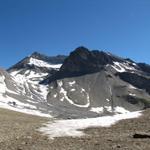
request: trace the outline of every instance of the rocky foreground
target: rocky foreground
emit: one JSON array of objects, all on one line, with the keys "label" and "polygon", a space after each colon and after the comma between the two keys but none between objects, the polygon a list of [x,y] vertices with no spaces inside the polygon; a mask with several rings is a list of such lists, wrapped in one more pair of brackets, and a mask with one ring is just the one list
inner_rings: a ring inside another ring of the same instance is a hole
[{"label": "rocky foreground", "polygon": [[47,118],[43,118],[19,113],[3,109],[0,109],[0,150],[110,150],[114,149],[114,150],[118,149],[125,150],[150,150],[150,138],[134,138],[135,133],[144,133],[149,134],[150,130],[149,126],[150,122],[150,111],[148,108],[140,118],[136,119],[124,120],[108,128],[101,127],[99,128],[91,128],[84,130],[88,135],[81,137],[66,137],[56,138],[52,140],[45,136],[36,130],[49,120]]}]

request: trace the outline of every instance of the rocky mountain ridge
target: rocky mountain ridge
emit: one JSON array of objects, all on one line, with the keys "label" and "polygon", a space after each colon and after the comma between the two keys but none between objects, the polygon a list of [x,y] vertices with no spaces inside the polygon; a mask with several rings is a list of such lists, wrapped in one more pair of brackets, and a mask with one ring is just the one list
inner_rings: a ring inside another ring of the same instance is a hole
[{"label": "rocky mountain ridge", "polygon": [[[150,66],[143,63],[137,63],[129,59],[125,59],[103,51],[94,50],[92,51],[84,47],[79,47],[72,52],[68,57],[59,55],[54,57],[49,57],[36,52],[22,60],[18,63],[10,68],[6,71],[0,71],[1,85],[5,85],[6,82],[10,84],[10,87],[4,86],[0,90],[1,92],[3,88],[8,89],[0,93],[2,101],[0,102],[6,107],[7,105],[12,108],[23,109],[21,108],[27,109],[24,105],[33,105],[28,107],[28,111],[36,111],[39,113],[47,114],[52,117],[65,118],[81,118],[94,117],[111,114],[124,113],[131,111],[141,110],[150,107]],[[23,103],[22,107],[19,106],[19,102]],[[6,80],[2,80],[4,76]]]}]

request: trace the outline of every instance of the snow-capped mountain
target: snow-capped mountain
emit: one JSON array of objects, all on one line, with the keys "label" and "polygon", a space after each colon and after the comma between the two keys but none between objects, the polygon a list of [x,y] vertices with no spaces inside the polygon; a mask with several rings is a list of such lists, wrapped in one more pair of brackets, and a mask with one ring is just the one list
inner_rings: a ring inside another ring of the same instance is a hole
[{"label": "snow-capped mountain", "polygon": [[18,110],[16,111],[26,110],[26,112],[30,112],[62,118],[80,118],[95,117],[109,114],[126,113],[130,111],[142,110],[150,106],[150,66],[143,63],[137,63],[129,59],[125,59],[106,52],[95,50],[91,51],[84,47],[80,47],[71,52],[68,57],[59,55],[54,57],[49,57],[35,52],[30,56],[25,58],[10,68],[6,71],[0,69],[0,84],[1,104],[9,108]]},{"label": "snow-capped mountain", "polygon": [[18,63],[14,65],[10,68],[7,71],[12,75],[16,77],[19,77],[17,76],[24,78],[24,77],[28,79],[30,83],[34,82],[35,84],[35,82],[39,83],[41,81],[47,76],[49,76],[55,72],[58,71],[61,66],[63,62],[66,57],[67,56],[57,55],[59,56],[49,57],[42,54],[40,54],[36,52],[35,52],[30,56],[25,58]]},{"label": "snow-capped mountain", "polygon": [[38,84],[46,78],[52,75],[53,73],[58,71],[62,64],[65,58],[65,56],[62,56],[48,57],[44,55],[35,52],[30,56],[25,58],[21,61],[12,67],[8,69],[8,72],[13,76],[15,81],[21,85],[25,92],[25,94],[30,96],[33,100],[46,101],[48,90],[48,85],[46,85]]},{"label": "snow-capped mountain", "polygon": [[1,103],[1,107],[28,113],[33,114],[48,116],[49,111],[47,103],[47,95],[49,91],[48,86],[49,85],[43,85],[38,83],[55,72],[58,71],[64,60],[65,56],[48,57],[39,53],[35,52],[30,56],[25,58],[7,70],[9,72],[3,71],[5,70],[0,70],[0,81]]}]

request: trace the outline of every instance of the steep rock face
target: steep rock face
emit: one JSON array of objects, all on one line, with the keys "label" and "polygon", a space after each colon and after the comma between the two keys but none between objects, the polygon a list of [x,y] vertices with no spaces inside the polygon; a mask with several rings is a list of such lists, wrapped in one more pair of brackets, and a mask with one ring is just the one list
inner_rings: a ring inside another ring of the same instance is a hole
[{"label": "steep rock face", "polygon": [[[100,71],[104,69],[106,65],[112,65],[115,63],[113,62],[123,63],[127,62],[127,61],[121,58],[105,52],[96,50],[90,51],[86,48],[84,47],[80,47],[76,49],[74,50],[76,51],[71,52],[69,56],[65,59],[63,64],[60,69],[59,72],[54,73],[51,77],[46,80],[45,82],[48,83],[57,79],[62,79],[68,77],[72,77],[79,76],[87,74],[95,73]],[[131,61],[130,63],[128,60],[128,66],[130,66],[130,64],[133,66]]]},{"label": "steep rock face", "polygon": [[138,65],[142,71],[149,74],[150,76],[150,65],[143,63],[138,63]]},{"label": "steep rock face", "polygon": [[71,52],[69,57],[65,59],[65,60],[61,68],[60,67],[60,71],[65,72],[71,72],[72,74],[78,72],[82,75],[82,74],[86,74],[98,72],[102,69],[103,69],[105,65],[113,65],[113,62],[117,62],[122,63],[127,61],[123,59],[108,53],[101,51],[96,50],[90,51],[87,48],[81,47],[78,48],[74,50],[76,51]]},{"label": "steep rock face", "polygon": [[119,73],[119,77],[123,80],[131,84],[140,89],[146,90],[150,95],[150,76],[149,78],[133,73],[125,72],[123,73]]},{"label": "steep rock face", "polygon": [[97,72],[101,69],[102,66],[107,64],[108,63],[112,64],[112,60],[109,57],[109,56],[102,52],[97,51],[93,51],[91,52],[87,49],[83,47],[80,47],[70,54],[70,55],[64,62],[63,66],[61,67],[60,71],[65,72],[69,72],[71,74],[77,73],[84,74],[90,73]]}]

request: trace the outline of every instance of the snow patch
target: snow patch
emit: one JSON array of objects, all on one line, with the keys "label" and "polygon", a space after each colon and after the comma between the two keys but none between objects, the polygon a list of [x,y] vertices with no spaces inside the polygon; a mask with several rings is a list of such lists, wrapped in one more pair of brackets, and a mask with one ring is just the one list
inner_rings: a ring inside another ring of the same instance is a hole
[{"label": "snow patch", "polygon": [[18,95],[18,93],[7,88],[6,91],[7,92],[13,94]]},{"label": "snow patch", "polygon": [[40,112],[42,111],[37,110],[36,106],[28,104],[29,103],[23,103],[19,101],[8,96],[4,96],[0,95],[0,108],[8,109],[11,110],[27,114],[39,116],[44,117],[53,117],[49,114],[47,114]]},{"label": "snow patch", "polygon": [[136,94],[130,93],[128,94],[131,96],[136,96]]},{"label": "snow patch", "polygon": [[132,65],[137,66],[137,64],[136,63],[132,63]]},{"label": "snow patch", "polygon": [[[15,82],[16,82],[19,87],[18,91],[19,93],[30,97],[32,99],[36,97],[36,99],[38,99],[42,100],[42,99],[46,100],[48,92],[48,86],[46,85],[42,85],[38,83],[45,78],[48,74],[49,73],[35,73],[37,72],[27,70],[23,75],[21,74],[20,75],[18,71],[15,71],[10,74],[13,75],[13,78]],[[9,91],[7,92],[11,92],[11,93],[13,92]],[[34,90],[34,91],[32,90],[33,88]],[[21,70],[19,71],[21,72]],[[15,94],[14,92],[13,94]],[[28,92],[28,95],[27,94]]]},{"label": "snow patch", "polygon": [[139,111],[135,112],[131,112],[124,114],[119,114],[112,116],[105,116],[96,118],[80,119],[62,120],[55,121],[54,123],[50,122],[49,122],[39,129],[38,130],[46,135],[51,139],[55,138],[56,137],[63,137],[68,136],[79,137],[85,135],[85,134],[82,130],[86,128],[93,127],[109,127],[114,124],[121,120],[125,119],[138,118],[140,115],[141,117],[141,112]]},{"label": "snow patch", "polygon": [[131,112],[122,107],[118,106],[114,108],[116,109],[114,110],[116,114],[117,113],[121,113],[122,114],[129,113]]},{"label": "snow patch", "polygon": [[13,76],[15,76],[22,70],[17,70],[19,71],[15,71],[11,72],[12,77]]},{"label": "snow patch", "polygon": [[81,93],[85,92],[85,89],[81,88]]},{"label": "snow patch", "polygon": [[[17,75],[13,76],[15,81],[19,84],[23,84],[27,81],[26,77],[20,74],[15,74]],[[11,75],[13,74],[12,72]]]},{"label": "snow patch", "polygon": [[37,59],[31,57],[28,64],[33,65],[40,67],[44,67],[51,68],[58,69],[63,65],[61,64],[50,64],[44,61]]},{"label": "snow patch", "polygon": [[76,89],[72,89],[69,91],[73,91],[71,92],[76,91]]},{"label": "snow patch", "polygon": [[77,83],[75,82],[77,81],[73,81],[68,83],[70,84],[68,85],[72,86]]},{"label": "snow patch", "polygon": [[103,107],[92,107],[90,110],[90,111],[98,113],[103,113],[104,109]]},{"label": "snow patch", "polygon": [[[118,72],[125,72],[127,70],[135,71],[136,69],[132,66],[131,66],[129,62],[119,63],[121,62],[114,62],[113,61],[114,65],[110,65]],[[136,65],[135,63],[134,67]]]},{"label": "snow patch", "polygon": [[27,78],[29,79],[34,78],[39,78],[44,77],[48,75],[48,73],[37,73],[33,71],[30,71],[28,74]]},{"label": "snow patch", "polygon": [[99,114],[105,113],[103,112],[106,111],[117,114],[123,114],[131,112],[122,107],[118,106],[117,106],[113,108],[110,106],[104,106],[102,107],[92,107],[90,110],[90,111],[95,112]]},{"label": "snow patch", "polygon": [[6,90],[5,77],[4,76],[0,76],[0,94],[2,94],[6,92]]},{"label": "snow patch", "polygon": [[121,65],[121,63],[117,62],[112,62],[114,63],[114,67],[112,64],[112,67],[118,72],[125,72],[126,71]]},{"label": "snow patch", "polygon": [[58,97],[57,96],[57,93],[53,95],[54,98]]},{"label": "snow patch", "polygon": [[137,88],[130,84],[129,87],[131,89],[137,89]]},{"label": "snow patch", "polygon": [[48,91],[49,93],[48,88],[48,86],[44,85],[39,85],[39,87],[38,87],[40,91],[39,93],[41,96],[42,97],[46,100],[47,99]]},{"label": "snow patch", "polygon": [[58,84],[60,88],[63,84],[63,82],[61,81],[56,82],[58,83]]},{"label": "snow patch", "polygon": [[110,102],[110,99],[106,99],[107,102]]},{"label": "snow patch", "polygon": [[134,67],[129,65],[129,63],[125,63],[121,64],[125,69],[130,70],[136,70]]},{"label": "snow patch", "polygon": [[64,95],[63,96],[60,100],[61,101],[67,100],[69,103],[75,106],[80,107],[89,107],[90,103],[90,101],[88,93],[86,93],[87,95],[87,103],[84,105],[80,105],[73,102],[73,100],[71,100],[68,96],[67,92],[63,87],[63,82],[62,81],[58,81],[58,84],[60,88],[60,94]]},{"label": "snow patch", "polygon": [[63,96],[60,100],[60,101],[64,101],[65,98]]}]

